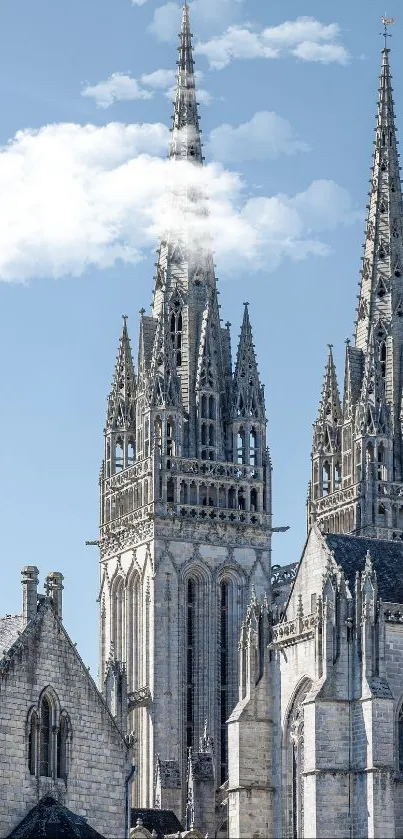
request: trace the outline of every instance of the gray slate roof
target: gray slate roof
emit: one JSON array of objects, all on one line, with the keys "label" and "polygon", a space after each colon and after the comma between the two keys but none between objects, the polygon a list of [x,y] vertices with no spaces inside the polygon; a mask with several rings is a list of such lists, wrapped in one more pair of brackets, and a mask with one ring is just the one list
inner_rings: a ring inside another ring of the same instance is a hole
[{"label": "gray slate roof", "polygon": [[155,829],[158,839],[163,839],[164,835],[177,833],[183,831],[183,827],[177,818],[174,812],[169,810],[151,809],[131,808],[131,827],[135,827],[139,818],[145,827],[151,834]]},{"label": "gray slate roof", "polygon": [[399,540],[393,541],[381,540],[337,534],[325,534],[324,538],[329,548],[333,551],[336,562],[341,566],[353,592],[356,572],[363,570],[366,554],[369,550],[377,576],[379,594],[382,600],[395,603],[403,603],[403,542]]},{"label": "gray slate roof", "polygon": [[83,817],[78,816],[59,803],[51,796],[45,796],[38,803],[9,835],[7,839],[45,839],[75,839],[103,839],[102,835],[92,828]]},{"label": "gray slate roof", "polygon": [[23,615],[7,615],[3,617],[0,617],[0,660],[2,657],[4,651],[8,652],[13,643],[17,640],[18,636],[24,629],[23,619]]}]

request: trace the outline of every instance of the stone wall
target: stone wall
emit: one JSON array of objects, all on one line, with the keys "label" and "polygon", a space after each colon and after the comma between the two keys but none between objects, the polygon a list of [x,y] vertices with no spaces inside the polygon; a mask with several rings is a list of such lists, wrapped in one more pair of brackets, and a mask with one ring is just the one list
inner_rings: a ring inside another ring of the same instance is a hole
[{"label": "stone wall", "polygon": [[[6,836],[25,816],[44,794],[52,794],[73,812],[85,817],[94,828],[105,836],[120,837],[124,835],[125,813],[125,779],[129,770],[126,747],[123,738],[97,690],[78,654],[49,605],[45,606],[21,636],[20,649],[2,669],[0,677],[0,738],[2,746],[0,752],[0,836]],[[56,719],[62,710],[68,714],[71,724],[71,742],[69,746],[67,780],[44,777],[37,778],[30,774],[28,763],[28,732],[27,719],[31,708],[38,705],[42,692],[50,686]]]}]

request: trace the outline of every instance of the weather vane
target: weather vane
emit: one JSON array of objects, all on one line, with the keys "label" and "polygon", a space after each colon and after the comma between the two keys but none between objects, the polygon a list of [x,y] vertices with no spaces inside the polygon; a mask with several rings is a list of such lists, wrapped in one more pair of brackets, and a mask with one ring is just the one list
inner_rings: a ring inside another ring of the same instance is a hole
[{"label": "weather vane", "polygon": [[385,48],[386,50],[387,38],[392,36],[388,33],[388,27],[394,24],[396,20],[392,17],[387,18],[385,14],[381,19],[384,29],[383,33],[381,33],[385,40]]}]

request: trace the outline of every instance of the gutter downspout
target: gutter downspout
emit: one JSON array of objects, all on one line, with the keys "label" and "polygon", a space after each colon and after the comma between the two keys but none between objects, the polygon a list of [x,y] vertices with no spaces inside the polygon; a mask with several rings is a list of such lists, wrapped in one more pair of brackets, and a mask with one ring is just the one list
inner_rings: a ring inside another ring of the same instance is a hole
[{"label": "gutter downspout", "polygon": [[130,799],[131,783],[133,778],[137,771],[137,768],[135,764],[133,764],[125,782],[125,835],[126,839],[129,839],[130,835],[130,830],[131,824],[130,813],[131,809],[130,804]]}]

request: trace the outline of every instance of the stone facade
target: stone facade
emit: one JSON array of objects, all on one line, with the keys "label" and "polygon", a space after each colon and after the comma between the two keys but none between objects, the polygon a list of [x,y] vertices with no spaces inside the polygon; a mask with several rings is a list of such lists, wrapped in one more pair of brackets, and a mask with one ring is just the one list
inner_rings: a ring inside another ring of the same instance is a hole
[{"label": "stone facade", "polygon": [[[327,364],[319,413],[314,429],[311,481],[308,502],[309,536],[296,571],[277,569],[269,604],[255,598],[250,604],[240,638],[239,701],[229,719],[228,823],[230,837],[363,837],[403,837],[403,529],[402,418],[403,214],[388,49],[382,51],[379,103],[363,264],[354,347],[347,344],[344,395],[341,402],[331,347]],[[291,583],[287,598],[281,576]]]},{"label": "stone facade", "polygon": [[0,642],[3,653],[0,664],[0,836],[5,837],[45,795],[51,795],[75,813],[86,818],[89,824],[102,835],[122,838],[125,827],[125,781],[130,767],[127,747],[123,736],[63,626],[61,611],[62,574],[54,574],[47,577],[47,596],[37,597],[37,569],[32,566],[23,570],[23,615],[0,618]]}]

